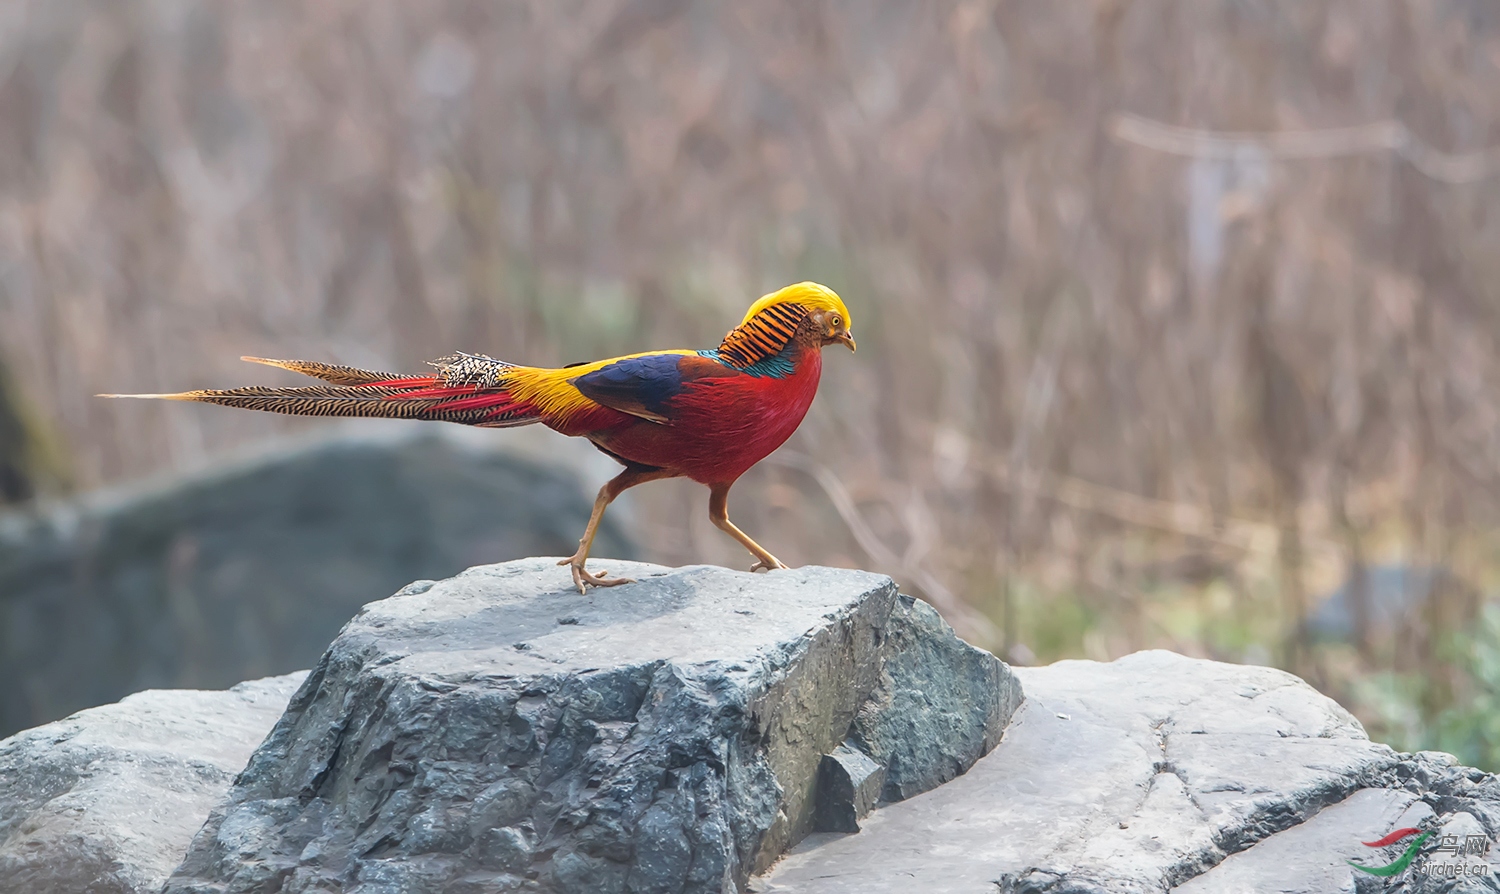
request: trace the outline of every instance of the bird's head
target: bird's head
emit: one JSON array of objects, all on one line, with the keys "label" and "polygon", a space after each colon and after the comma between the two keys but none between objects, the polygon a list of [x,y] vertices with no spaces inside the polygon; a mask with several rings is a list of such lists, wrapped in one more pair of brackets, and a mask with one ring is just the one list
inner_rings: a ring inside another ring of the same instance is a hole
[{"label": "bird's head", "polygon": [[842,344],[852,351],[856,348],[849,312],[843,301],[833,290],[815,282],[800,282],[764,296],[752,305],[742,321],[742,326],[763,312],[778,305],[793,304],[806,308],[808,312],[803,324],[810,327],[820,340],[819,347],[837,343]]}]

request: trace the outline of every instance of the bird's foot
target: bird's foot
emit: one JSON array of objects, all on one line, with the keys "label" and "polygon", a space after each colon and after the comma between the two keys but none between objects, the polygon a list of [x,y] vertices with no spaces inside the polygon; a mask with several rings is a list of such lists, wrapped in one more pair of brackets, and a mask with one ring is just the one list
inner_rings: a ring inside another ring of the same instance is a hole
[{"label": "bird's foot", "polygon": [[604,587],[610,587],[635,582],[634,579],[622,577],[608,578],[606,571],[590,572],[585,568],[583,561],[570,558],[557,563],[570,566],[573,582],[578,587],[580,594],[586,594],[587,586]]},{"label": "bird's foot", "polygon": [[788,570],[789,567],[773,556],[768,556],[769,562],[765,559],[760,559],[748,569],[752,572],[775,570]]}]

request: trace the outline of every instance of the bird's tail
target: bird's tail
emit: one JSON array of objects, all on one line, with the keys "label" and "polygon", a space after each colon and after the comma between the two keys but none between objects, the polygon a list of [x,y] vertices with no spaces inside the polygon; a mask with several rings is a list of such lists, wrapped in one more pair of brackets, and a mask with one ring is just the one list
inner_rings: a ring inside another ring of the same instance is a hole
[{"label": "bird's tail", "polygon": [[509,389],[508,372],[521,368],[481,355],[459,354],[433,361],[437,375],[401,375],[309,361],[281,360],[247,357],[243,360],[282,368],[324,380],[328,384],[303,387],[271,387],[257,386],[220,390],[201,390],[170,394],[107,394],[100,397],[195,401],[285,414],[313,416],[395,418],[444,421],[487,427],[512,427],[540,421],[540,411],[516,398]]}]

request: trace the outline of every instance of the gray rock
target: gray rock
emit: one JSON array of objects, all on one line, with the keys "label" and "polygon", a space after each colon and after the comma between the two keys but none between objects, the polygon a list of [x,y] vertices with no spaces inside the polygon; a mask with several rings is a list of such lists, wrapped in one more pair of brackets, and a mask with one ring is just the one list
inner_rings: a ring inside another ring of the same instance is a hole
[{"label": "gray rock", "polygon": [[[1404,757],[1382,780],[1382,786],[1419,796],[1417,822],[1402,822],[1394,828],[1412,825],[1433,833],[1422,847],[1408,870],[1393,879],[1378,879],[1358,874],[1355,878],[1358,894],[1467,894],[1471,892],[1500,893],[1500,855],[1493,845],[1500,836],[1500,777],[1458,765],[1454,756],[1437,752],[1422,752]],[[1364,856],[1362,862],[1379,864],[1395,859],[1409,842],[1386,848],[1383,860]]]},{"label": "gray rock", "polygon": [[889,634],[888,659],[884,662],[875,696],[865,705],[855,723],[854,738],[858,745],[886,770],[883,797],[893,802],[931,789],[967,771],[978,758],[992,750],[1022,698],[1021,687],[1006,666],[989,653],[960,640],[930,605],[902,596]]},{"label": "gray rock", "polygon": [[1307,821],[1265,839],[1244,851],[1229,855],[1223,862],[1172,890],[1177,894],[1321,894],[1356,891],[1356,872],[1348,861],[1377,866],[1390,862],[1384,852],[1365,847],[1362,842],[1378,840],[1391,830],[1426,822],[1434,815],[1431,809],[1413,793],[1393,789],[1371,788],[1358,790],[1345,799],[1322,810]]},{"label": "gray rock", "polygon": [[[571,471],[473,445],[474,439],[422,433],[414,437],[341,437],[272,453],[202,474],[170,478],[148,486],[115,490],[44,509],[0,515],[0,679],[0,737],[145,688],[222,688],[246,679],[310,667],[358,607],[415,579],[447,577],[475,564],[532,555],[572,552],[592,505]],[[608,515],[595,554],[630,557],[634,551]]]},{"label": "gray rock", "polygon": [[859,832],[859,820],[865,817],[877,804],[884,786],[887,769],[862,750],[847,743],[822,757],[817,784],[817,798],[813,828],[817,832]]},{"label": "gray rock", "polygon": [[[902,777],[912,787],[959,772],[997,739],[1020,692],[999,660],[962,645],[923,606],[899,598],[888,577],[816,567],[754,575],[707,567],[676,569],[601,560],[596,565],[640,579],[635,584],[579,595],[555,560],[537,559],[484,567],[368,605],[340,634],[219,809],[215,810],[166,888],[169,894],[333,890],[385,892],[536,890],[583,894],[732,891],[805,835],[815,820],[820,766],[860,724],[881,733],[882,753],[903,756]],[[882,694],[911,688],[920,682],[935,693],[931,701]],[[899,730],[945,739],[926,748],[900,741]],[[914,716],[897,722],[882,715],[895,707]],[[945,670],[925,662],[957,659]]]},{"label": "gray rock", "polygon": [[[1280,671],[1190,659],[1166,652],[1142,652],[1108,664],[1079,661],[1016,670],[1027,696],[998,746],[962,777],[918,798],[882,807],[867,817],[857,835],[813,835],[756,883],[756,890],[830,894],[922,891],[926,894],[1020,892],[1164,892],[1251,845],[1298,824],[1361,788],[1379,786],[1400,762],[1389,748],[1369,742],[1351,715],[1301,681]],[[1328,866],[1341,862],[1338,854],[1328,854]]]},{"label": "gray rock", "polygon": [[[1173,890],[1177,894],[1318,894],[1329,890],[1357,894],[1447,894],[1500,891],[1500,854],[1494,853],[1494,842],[1500,831],[1500,782],[1493,775],[1460,766],[1452,755],[1424,752],[1406,756],[1375,780],[1375,784],[1316,814],[1307,822],[1268,837]],[[1350,863],[1382,868],[1398,861],[1415,844],[1420,844],[1407,868],[1390,878],[1359,872]],[[1394,830],[1411,828],[1430,834],[1423,844],[1413,835],[1378,849],[1362,843],[1378,841]]]},{"label": "gray rock", "polygon": [[[0,742],[0,890],[131,892],[154,890],[216,799],[223,795],[165,888],[169,893],[246,891],[665,892],[1094,892],[1427,894],[1500,891],[1491,850],[1500,826],[1500,780],[1434,751],[1402,756],[1369,741],[1347,712],[1285,673],[1146,652],[1106,665],[1078,661],[1019,671],[1031,697],[1010,717],[1020,691],[1007,668],[960,644],[921,604],[895,595],[888,578],[821,568],[754,576],[717,569],[625,565],[642,583],[580,597],[546,559],[478,569],[436,585],[424,581],[369,607],[345,629],[231,789],[229,779],[296,681],[266,680],[227,692],[151,692]],[[956,766],[972,769],[919,798],[871,807],[893,768],[874,761],[871,741],[912,780],[942,780]],[[1397,861],[1415,843],[1409,866],[1390,879],[1356,871]],[[1378,849],[1362,844],[1407,826],[1420,832]],[[1010,720],[999,746],[976,761],[967,750],[992,741]],[[945,738],[936,748],[901,739],[901,731]],[[864,827],[860,834],[807,834],[808,830]],[[786,859],[748,881],[788,847]]]},{"label": "gray rock", "polygon": [[34,894],[139,894],[158,891],[213,807],[223,800],[233,779],[278,718],[305,672],[241,684],[227,691],[148,691],[0,741],[0,891]]}]

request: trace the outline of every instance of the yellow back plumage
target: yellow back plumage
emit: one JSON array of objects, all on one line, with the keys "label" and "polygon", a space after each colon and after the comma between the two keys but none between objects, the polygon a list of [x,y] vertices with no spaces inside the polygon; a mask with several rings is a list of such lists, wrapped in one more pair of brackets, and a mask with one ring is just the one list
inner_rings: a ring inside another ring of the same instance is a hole
[{"label": "yellow back plumage", "polygon": [[743,325],[768,308],[777,305],[787,303],[796,303],[808,308],[835,312],[841,315],[847,328],[852,329],[852,323],[848,310],[839,296],[832,290],[818,283],[807,281],[788,286],[762,297],[751,306],[741,323]]}]

